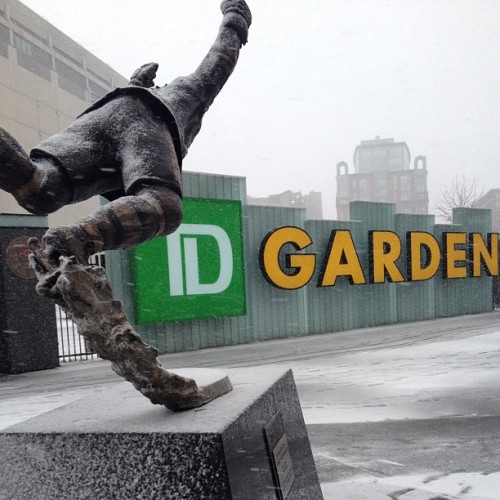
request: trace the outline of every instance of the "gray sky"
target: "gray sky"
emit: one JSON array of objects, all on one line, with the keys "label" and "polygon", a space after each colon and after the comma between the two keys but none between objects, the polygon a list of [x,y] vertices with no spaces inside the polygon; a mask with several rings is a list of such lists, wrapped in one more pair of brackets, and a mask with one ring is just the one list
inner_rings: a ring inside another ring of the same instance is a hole
[{"label": "gray sky", "polygon": [[[379,136],[407,142],[413,158],[420,154],[427,156],[431,202],[454,175],[475,177],[480,185],[500,188],[500,0],[248,0],[254,16],[248,44],[244,47],[236,70],[204,119],[204,126],[185,159],[185,169],[247,177],[248,194],[261,197],[288,189],[322,191],[325,215],[335,218],[335,164],[345,159],[352,169],[353,150],[361,140]],[[161,64],[156,84],[163,84],[179,75],[190,73],[202,59],[216,35],[221,18],[218,0],[21,0],[126,77],[144,62],[155,61]]]}]

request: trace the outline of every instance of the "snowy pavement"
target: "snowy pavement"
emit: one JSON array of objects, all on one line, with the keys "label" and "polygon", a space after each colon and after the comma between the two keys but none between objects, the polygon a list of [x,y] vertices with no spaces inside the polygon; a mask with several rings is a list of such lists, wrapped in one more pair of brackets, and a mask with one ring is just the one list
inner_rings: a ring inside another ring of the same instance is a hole
[{"label": "snowy pavement", "polygon": [[301,401],[305,418],[308,424],[432,418],[500,415],[500,324],[497,332],[453,341],[447,341],[370,351],[336,357],[334,363],[329,360],[317,361],[312,368],[308,362],[295,362],[292,368],[301,390]]},{"label": "snowy pavement", "polygon": [[[396,499],[403,500],[456,498],[461,499],[500,499],[500,365],[500,326],[497,332],[456,340],[365,352],[336,357],[333,363],[325,360],[310,367],[303,363],[295,363],[293,369],[299,388],[304,415],[309,428],[325,496],[334,499]],[[348,477],[341,481],[329,482],[327,478],[335,470],[339,475],[339,463]],[[347,438],[339,438],[343,424],[356,424]],[[404,430],[395,428],[393,421],[406,423]],[[384,435],[378,440],[374,439],[374,430],[380,434],[385,429]],[[313,438],[315,426],[322,428],[317,438]],[[476,426],[487,427],[481,432],[473,432]],[[376,430],[373,425],[358,424],[380,422]]]},{"label": "snowy pavement", "polygon": [[[165,367],[196,366],[253,366],[278,363],[290,366],[294,373],[325,499],[386,500],[500,499],[500,312],[488,314],[383,327],[295,339],[162,356]],[[57,370],[0,377],[0,429],[66,404],[95,390],[105,390],[106,385],[120,382],[103,360],[69,364]]]}]

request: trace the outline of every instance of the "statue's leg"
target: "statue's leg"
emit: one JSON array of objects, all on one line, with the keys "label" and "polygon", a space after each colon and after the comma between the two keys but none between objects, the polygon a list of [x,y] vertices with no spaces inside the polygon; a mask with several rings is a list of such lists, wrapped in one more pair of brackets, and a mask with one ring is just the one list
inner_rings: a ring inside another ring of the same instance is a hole
[{"label": "statue's leg", "polygon": [[0,188],[12,194],[20,205],[31,213],[37,215],[44,215],[54,212],[69,202],[71,192],[69,179],[49,158],[32,161],[17,141],[4,129],[0,128]]},{"label": "statue's leg", "polygon": [[134,195],[125,196],[101,207],[90,215],[78,220],[69,226],[49,229],[43,238],[45,250],[53,260],[57,260],[60,255],[74,255],[84,264],[90,255],[101,251],[132,247],[157,236],[169,234],[177,229],[182,219],[181,197],[166,186],[144,186]]},{"label": "statue's leg", "polygon": [[[69,256],[74,255],[84,264],[90,255],[101,251],[132,247],[158,236],[168,234],[176,230],[182,220],[181,187],[181,175],[171,134],[164,122],[144,106],[144,111],[151,114],[150,118],[124,123],[124,129],[115,139],[116,148],[121,160],[122,185],[126,195],[113,201],[67,227],[50,229],[43,238],[47,253],[55,260],[61,255]],[[134,107],[129,107],[129,114],[133,117],[138,104],[133,103]]]}]

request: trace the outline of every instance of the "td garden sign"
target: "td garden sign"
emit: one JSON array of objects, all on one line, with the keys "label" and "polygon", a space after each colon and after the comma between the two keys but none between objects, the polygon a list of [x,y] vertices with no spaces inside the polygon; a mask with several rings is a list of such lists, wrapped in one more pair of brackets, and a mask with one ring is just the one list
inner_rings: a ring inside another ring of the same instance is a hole
[{"label": "td garden sign", "polygon": [[[358,248],[350,230],[336,229],[331,232],[325,248],[318,248],[316,253],[309,251],[314,242],[309,233],[304,229],[290,225],[267,230],[267,235],[256,241],[249,236],[248,240],[252,246],[247,254],[259,254],[259,259],[245,260],[242,211],[242,203],[237,200],[186,198],[184,202],[184,222],[174,234],[147,242],[131,251],[135,320],[138,325],[165,323],[174,321],[245,316],[247,312],[245,265],[251,269],[252,308],[259,310],[263,308],[262,300],[268,301],[265,280],[274,287],[284,290],[296,290],[308,285],[322,289],[336,286],[342,281],[355,285],[428,281],[438,274],[446,280],[499,275],[498,234],[490,233],[484,238],[480,232],[444,232],[438,237],[426,231],[407,231],[403,237],[394,232],[386,230],[372,230],[367,232],[365,245]],[[247,227],[251,228],[254,223],[249,216]]]},{"label": "td garden sign", "polygon": [[[390,231],[368,231],[368,274],[364,271],[350,231],[346,230],[332,231],[327,251],[324,259],[319,263],[316,254],[285,253],[285,266],[280,263],[284,247],[289,244],[296,250],[305,250],[314,242],[306,231],[297,227],[282,227],[268,234],[261,247],[260,264],[263,274],[271,284],[281,289],[294,290],[309,284],[318,265],[320,270],[317,286],[322,287],[334,286],[339,277],[346,277],[351,284],[358,285],[372,283],[415,281],[424,281],[433,278],[441,266],[444,278],[449,279],[472,277],[479,277],[483,273],[489,276],[498,276],[498,233],[489,233],[485,243],[481,233],[447,232],[442,235],[442,247],[432,234],[425,232],[406,232],[406,255],[402,256],[402,245],[399,235]],[[402,259],[405,263],[406,279],[399,264]]]},{"label": "td garden sign", "polygon": [[135,314],[137,324],[145,324],[181,320],[244,315],[246,311],[246,302],[243,255],[241,202],[235,201],[190,198],[183,200],[184,222],[175,233],[166,237],[154,239],[136,248],[131,251],[134,282]]}]

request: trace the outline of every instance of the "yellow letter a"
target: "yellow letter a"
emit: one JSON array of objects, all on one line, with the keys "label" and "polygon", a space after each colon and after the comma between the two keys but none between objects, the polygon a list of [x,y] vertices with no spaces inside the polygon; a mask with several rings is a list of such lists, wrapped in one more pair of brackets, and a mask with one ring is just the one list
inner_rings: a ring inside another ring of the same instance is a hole
[{"label": "yellow letter a", "polygon": [[323,268],[320,276],[319,283],[319,287],[334,286],[338,276],[346,276],[351,284],[366,284],[366,280],[349,230],[336,230],[332,232],[329,245],[330,250],[327,254]]}]

